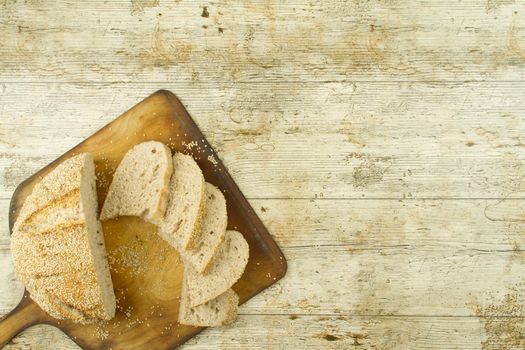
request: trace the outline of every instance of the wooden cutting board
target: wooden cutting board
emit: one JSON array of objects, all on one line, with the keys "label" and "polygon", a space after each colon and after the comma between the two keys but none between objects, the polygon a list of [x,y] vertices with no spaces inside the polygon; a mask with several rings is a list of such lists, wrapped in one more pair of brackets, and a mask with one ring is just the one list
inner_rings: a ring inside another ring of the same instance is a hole
[{"label": "wooden cutting board", "polygon": [[[26,291],[18,306],[0,321],[0,348],[17,334],[31,325],[43,323],[55,326],[65,332],[72,340],[85,349],[173,349],[204,329],[177,324],[183,266],[177,253],[156,235],[156,227],[146,223],[138,218],[122,217],[103,223],[104,233],[115,291],[118,300],[117,312],[114,320],[87,325],[81,325],[55,319],[42,311]],[[228,213],[228,229],[235,229],[243,233],[250,246],[250,258],[243,276],[232,288],[240,295],[241,304],[251,298],[283,277],[287,268],[286,261],[282,253],[207,141],[176,96],[169,92],[161,90],[153,94],[19,185],[12,198],[9,215],[10,230],[25,199],[30,193],[35,183],[62,161],[80,152],[89,152],[93,154],[96,166],[99,202],[103,203],[115,169],[126,152],[134,145],[147,140],[158,140],[170,146],[172,150],[187,153],[195,158],[202,170],[207,181],[219,187],[226,197]]]}]

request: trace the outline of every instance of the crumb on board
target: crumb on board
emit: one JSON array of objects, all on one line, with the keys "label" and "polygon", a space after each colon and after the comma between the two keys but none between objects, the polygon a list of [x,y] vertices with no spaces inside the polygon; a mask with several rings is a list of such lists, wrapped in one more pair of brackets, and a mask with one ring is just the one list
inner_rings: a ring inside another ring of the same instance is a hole
[{"label": "crumb on board", "polygon": [[[137,277],[144,274],[144,273],[153,269],[153,267],[143,264],[141,256],[143,256],[145,252],[145,248],[141,241],[137,239],[108,252],[108,261],[112,269],[119,267],[127,268],[127,271],[132,274],[133,277]],[[165,251],[158,255],[162,260],[166,259]]]},{"label": "crumb on board", "polygon": [[[189,151],[193,149],[192,148],[196,147],[198,144],[196,141],[192,141],[188,143],[184,141],[183,140],[182,144],[185,149]],[[186,137],[186,134],[185,135]]]},{"label": "crumb on board", "polygon": [[108,339],[109,333],[106,328],[107,328],[107,321],[98,321],[96,325],[95,330],[93,335],[98,338],[102,340]]}]

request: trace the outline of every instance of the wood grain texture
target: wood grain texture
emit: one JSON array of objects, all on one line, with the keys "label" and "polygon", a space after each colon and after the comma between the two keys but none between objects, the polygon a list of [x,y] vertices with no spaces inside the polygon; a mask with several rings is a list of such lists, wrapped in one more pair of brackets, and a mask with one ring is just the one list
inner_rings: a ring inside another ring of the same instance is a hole
[{"label": "wood grain texture", "polygon": [[[524,348],[523,227],[525,223],[524,133],[525,3],[511,0],[414,1],[408,4],[392,1],[324,1],[320,3],[293,1],[197,2],[183,1],[64,1],[52,3],[32,1],[0,1],[0,210],[5,213],[15,185],[160,87],[177,93],[285,253],[291,264],[286,279],[241,307],[239,321],[227,329],[207,330],[182,347],[186,349],[232,348],[499,349]],[[0,315],[15,306],[23,291],[13,274],[8,249],[7,217],[0,217]],[[76,345],[50,326],[34,326],[15,338],[8,348],[77,349]]]},{"label": "wood grain texture", "polygon": [[[254,299],[241,307],[242,313],[257,314],[307,314],[311,315],[320,314],[368,316],[475,316],[479,309],[505,303],[507,294],[521,302],[525,300],[525,293],[522,289],[525,284],[522,278],[517,278],[521,271],[524,258],[524,251],[490,252],[468,250],[455,252],[419,250],[412,252],[409,248],[357,249],[351,250],[345,247],[284,248],[285,256],[290,257],[289,268],[290,275],[282,283],[270,288]],[[9,295],[0,299],[6,307],[19,301]],[[525,306],[514,309],[514,316],[525,317]],[[7,259],[8,252],[4,250],[0,252],[3,262]],[[10,291],[15,291],[14,286],[1,288]],[[117,286],[123,284],[118,279]],[[139,300],[139,296],[130,302]],[[144,293],[151,293],[148,288]],[[138,274],[145,275],[141,270]],[[143,279],[138,275],[137,280]]]},{"label": "wood grain texture", "polygon": [[[300,200],[278,199],[254,199],[250,201],[256,213],[263,221],[281,247],[288,248],[309,248],[339,246],[358,249],[372,249],[410,247],[414,249],[433,250],[469,249],[483,251],[520,251],[525,244],[525,238],[522,233],[525,228],[525,200],[521,199],[508,198],[502,200],[498,199],[454,200],[419,200],[415,199],[393,200],[304,199]],[[7,220],[3,222],[0,217],[0,223],[5,229],[0,232],[0,249],[9,249],[9,235]],[[9,200],[0,200],[0,211],[8,212]]]},{"label": "wood grain texture", "polygon": [[[525,110],[522,100],[525,89],[525,83],[380,83],[236,84],[232,86],[190,82],[166,84],[170,88],[181,93],[182,100],[248,198],[268,197],[291,198],[500,198],[525,189],[524,125],[522,121]],[[90,134],[123,112],[124,107],[115,101],[121,98],[130,105],[149,94],[156,85],[152,84],[138,88],[133,84],[7,84],[2,99],[4,106],[2,117],[8,121],[0,135],[0,190],[0,197],[8,198],[17,183],[82,140],[81,136]],[[29,89],[37,96],[33,104],[19,105]],[[70,97],[81,95],[80,102]],[[48,151],[51,141],[54,151]]]},{"label": "wood grain texture", "polygon": [[[418,80],[519,80],[523,78],[525,54],[524,29],[521,16],[525,10],[525,3],[505,0],[467,1],[448,0],[439,2],[415,1],[408,6],[395,1],[327,1],[322,3],[293,1],[204,2],[182,1],[115,1],[110,3],[69,1],[52,4],[36,0],[23,2],[6,0],[1,3],[2,43],[0,50],[4,64],[0,76],[1,81],[147,81],[166,82],[176,80],[228,81],[249,81]],[[204,5],[208,16],[202,16]]]},{"label": "wood grain texture", "polygon": [[[209,349],[211,343],[215,348],[244,349],[261,348],[260,344],[265,344],[267,348],[278,349],[298,348],[305,349],[392,349],[401,350],[409,348],[430,349],[465,349],[472,350],[479,349],[480,343],[488,342],[482,335],[483,325],[474,318],[436,317],[416,317],[412,318],[400,317],[352,317],[320,315],[311,316],[297,315],[286,316],[262,315],[239,315],[238,320],[228,328],[207,330],[189,341],[179,349]],[[48,326],[38,326],[24,331],[6,350],[30,349],[28,345],[34,338],[40,338],[41,349],[52,349],[55,343],[61,344],[61,349],[68,350],[78,349],[74,343],[58,331]],[[282,338],[288,339],[287,345],[282,345]],[[486,349],[499,349],[492,345]]]}]

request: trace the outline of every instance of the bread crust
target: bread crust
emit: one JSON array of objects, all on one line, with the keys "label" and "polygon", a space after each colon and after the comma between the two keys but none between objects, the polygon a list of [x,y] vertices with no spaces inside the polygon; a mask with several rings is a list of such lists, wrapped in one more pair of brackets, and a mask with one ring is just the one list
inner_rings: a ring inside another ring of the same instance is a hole
[{"label": "bread crust", "polygon": [[213,260],[224,240],[227,226],[227,212],[225,199],[221,191],[215,185],[205,182],[205,209],[201,221],[197,246],[191,250],[183,250],[179,252],[183,259],[185,264],[189,264],[199,273],[205,274],[209,268]]},{"label": "bread crust", "polygon": [[160,189],[158,201],[155,210],[152,212],[148,212],[145,218],[152,223],[158,225],[161,223],[164,217],[168,203],[170,193],[169,189],[169,185],[171,177],[173,173],[173,166],[171,152],[170,147],[163,145],[165,149],[165,156],[167,156],[166,162],[168,163],[167,169],[164,173],[162,177],[162,181],[165,185]]},{"label": "bread crust", "polygon": [[[11,241],[13,260],[16,275],[24,283],[32,298],[41,308],[55,318],[66,319],[81,323],[88,323],[98,319],[108,319],[114,316],[114,309],[108,308],[103,298],[90,243],[88,227],[82,201],[82,186],[86,187],[85,181],[95,181],[86,179],[84,172],[94,168],[92,156],[84,153],[70,158],[59,165],[36,185],[33,191],[26,199],[14,226]],[[108,268],[105,276],[112,283]],[[96,209],[96,202],[92,206]]]},{"label": "bread crust", "polygon": [[203,190],[201,192],[201,196],[199,208],[198,213],[192,233],[188,241],[187,249],[191,250],[197,247],[198,245],[202,223],[205,214],[206,204],[206,193],[205,186],[203,186]]},{"label": "bread crust", "polygon": [[185,267],[185,277],[188,288],[188,298],[190,307],[194,307],[205,303],[217,297],[233,286],[236,281],[242,276],[249,259],[249,246],[242,234],[236,231],[227,231],[225,240],[222,244],[209,269],[208,273],[204,274],[199,273],[189,265]]},{"label": "bread crust", "polygon": [[181,301],[179,311],[178,322],[182,324],[199,327],[217,327],[231,324],[236,318],[238,309],[239,299],[238,295],[230,288],[216,298],[204,304],[194,307],[190,307],[189,304],[187,292],[187,286],[183,283],[181,294]]},{"label": "bread crust", "polygon": [[170,193],[167,208],[164,218],[159,226],[159,233],[166,241],[180,252],[183,252],[196,246],[199,241],[201,224],[205,206],[205,181],[201,170],[196,162],[191,156],[176,152],[173,156],[173,167],[174,171],[169,186]]}]

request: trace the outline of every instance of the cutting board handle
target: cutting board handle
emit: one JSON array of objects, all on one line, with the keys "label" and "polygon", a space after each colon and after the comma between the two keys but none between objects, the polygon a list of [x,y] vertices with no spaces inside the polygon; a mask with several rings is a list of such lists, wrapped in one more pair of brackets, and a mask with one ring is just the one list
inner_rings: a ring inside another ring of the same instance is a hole
[{"label": "cutting board handle", "polygon": [[9,341],[22,331],[30,326],[45,320],[46,315],[30,297],[27,291],[25,291],[21,301],[12,311],[2,318],[0,320],[0,349],[4,347]]}]

